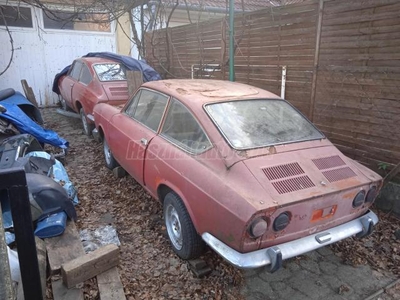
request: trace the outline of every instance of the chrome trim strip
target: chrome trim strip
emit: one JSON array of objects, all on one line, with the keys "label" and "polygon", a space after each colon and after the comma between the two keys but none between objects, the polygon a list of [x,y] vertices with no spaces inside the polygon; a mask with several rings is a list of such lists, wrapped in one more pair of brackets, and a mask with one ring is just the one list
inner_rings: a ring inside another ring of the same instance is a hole
[{"label": "chrome trim strip", "polygon": [[[374,212],[368,211],[365,215],[341,225],[325,230],[325,231],[310,235],[305,237],[268,248],[258,250],[246,253],[240,253],[226,245],[208,232],[203,233],[202,236],[203,240],[216,252],[233,265],[240,268],[256,268],[269,265],[275,266],[277,262],[269,254],[273,252],[269,251],[270,248],[274,252],[280,251],[283,260],[291,258],[317,249],[352,236],[365,231],[366,223],[371,223],[375,226],[378,222],[378,217]],[[317,241],[317,236],[319,237],[323,234],[328,234],[332,239],[321,244]]]}]

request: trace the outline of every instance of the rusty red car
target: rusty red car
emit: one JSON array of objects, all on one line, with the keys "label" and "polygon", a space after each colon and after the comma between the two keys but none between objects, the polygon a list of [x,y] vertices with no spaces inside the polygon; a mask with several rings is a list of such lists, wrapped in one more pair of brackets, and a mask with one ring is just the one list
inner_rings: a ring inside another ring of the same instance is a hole
[{"label": "rusty red car", "polygon": [[128,93],[125,66],[119,62],[108,59],[95,57],[82,57],[74,61],[67,74],[61,77],[58,81],[58,86],[60,93],[60,102],[63,109],[71,109],[80,115],[85,135],[91,135],[94,125],[92,114],[94,106],[98,103],[108,103],[114,105],[119,105],[125,103],[128,99]]},{"label": "rusty red car", "polygon": [[280,268],[284,260],[355,235],[360,238],[370,234],[378,220],[376,214],[369,209],[382,185],[382,177],[341,153],[327,138],[290,103],[267,91],[244,84],[213,80],[163,80],[143,84],[129,102],[121,109],[102,103],[95,106],[94,111],[95,124],[94,135],[103,142],[106,166],[111,169],[121,166],[156,199],[162,202],[164,219],[172,249],[183,259],[195,258],[201,254],[206,244],[229,262],[240,268],[254,268],[266,266],[273,272]]}]

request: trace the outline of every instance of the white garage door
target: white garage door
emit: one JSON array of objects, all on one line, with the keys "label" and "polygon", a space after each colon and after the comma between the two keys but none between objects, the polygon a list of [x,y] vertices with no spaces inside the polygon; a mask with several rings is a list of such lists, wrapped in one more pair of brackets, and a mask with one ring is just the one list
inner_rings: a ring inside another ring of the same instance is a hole
[{"label": "white garage door", "polygon": [[[38,102],[42,107],[56,104],[59,98],[52,91],[52,84],[55,75],[76,58],[91,52],[116,51],[116,36],[112,24],[104,25],[81,22],[61,22],[53,20],[40,9],[19,4],[18,12],[23,18],[12,18],[18,5],[8,1],[6,5],[0,2],[0,47],[0,73],[4,70],[9,62],[12,50],[9,34],[6,29],[7,24],[12,37],[14,48],[14,54],[11,65],[5,73],[0,76],[0,89],[11,88],[22,92],[21,79],[26,79],[28,83],[33,89]],[[57,15],[66,19],[72,14],[64,12]],[[90,15],[81,14],[78,20],[88,20]]]}]

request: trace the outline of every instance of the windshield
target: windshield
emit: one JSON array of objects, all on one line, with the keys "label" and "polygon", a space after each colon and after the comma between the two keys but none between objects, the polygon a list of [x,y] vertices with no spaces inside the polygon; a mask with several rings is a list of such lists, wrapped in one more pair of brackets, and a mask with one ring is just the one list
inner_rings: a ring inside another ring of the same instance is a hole
[{"label": "windshield", "polygon": [[318,139],[324,138],[323,134],[316,129],[312,124],[287,102],[283,100],[273,100],[262,99],[258,100],[247,100],[226,102],[206,105],[205,108],[213,121],[234,149],[242,150],[288,143]]},{"label": "windshield", "polygon": [[94,65],[94,69],[100,81],[111,81],[126,80],[125,67],[122,65],[118,63],[107,63],[103,64],[98,64]]}]

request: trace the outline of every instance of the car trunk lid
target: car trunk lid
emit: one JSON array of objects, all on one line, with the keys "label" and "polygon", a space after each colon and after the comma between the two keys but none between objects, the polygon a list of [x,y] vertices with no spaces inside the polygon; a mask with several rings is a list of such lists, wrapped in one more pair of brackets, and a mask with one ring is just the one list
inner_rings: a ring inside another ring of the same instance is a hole
[{"label": "car trunk lid", "polygon": [[371,181],[354,166],[352,162],[333,146],[305,149],[296,151],[255,157],[244,160],[246,166],[261,185],[278,205],[284,205],[327,194],[334,193],[340,190],[349,189],[367,184]]}]

